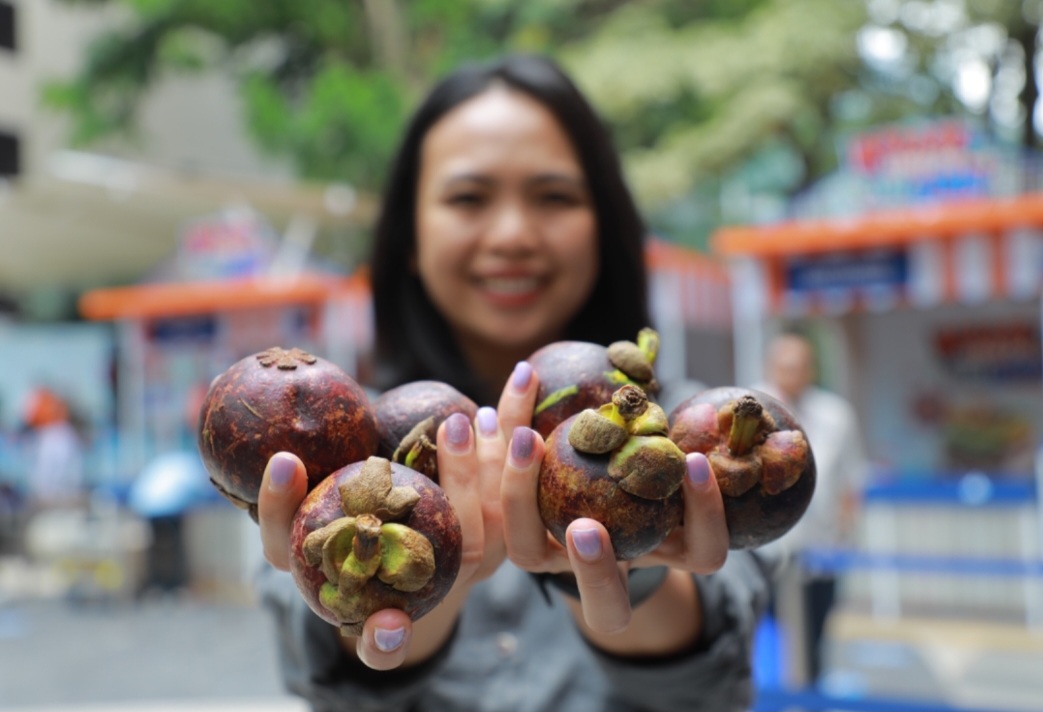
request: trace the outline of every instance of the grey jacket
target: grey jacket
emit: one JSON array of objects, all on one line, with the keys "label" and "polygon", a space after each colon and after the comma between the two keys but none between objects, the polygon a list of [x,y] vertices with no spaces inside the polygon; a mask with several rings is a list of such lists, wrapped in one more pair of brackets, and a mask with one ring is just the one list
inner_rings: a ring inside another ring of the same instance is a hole
[{"label": "grey jacket", "polygon": [[506,562],[492,578],[474,587],[451,641],[428,663],[404,670],[377,673],[348,658],[339,647],[335,630],[309,610],[288,575],[266,567],[258,581],[262,601],[275,617],[281,668],[287,688],[309,701],[314,712],[539,712],[695,712],[701,710],[720,712],[747,709],[752,702],[751,645],[756,624],[769,596],[769,586],[778,562],[768,554],[734,550],[723,568],[713,575],[695,577],[704,614],[704,638],[695,650],[667,659],[622,659],[603,654],[580,637],[567,608],[559,599],[549,605],[532,577]]}]

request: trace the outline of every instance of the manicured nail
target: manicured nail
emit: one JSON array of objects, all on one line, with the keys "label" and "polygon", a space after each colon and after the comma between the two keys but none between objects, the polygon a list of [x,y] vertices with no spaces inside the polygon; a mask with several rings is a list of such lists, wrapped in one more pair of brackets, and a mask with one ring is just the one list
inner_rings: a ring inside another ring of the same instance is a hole
[{"label": "manicured nail", "polygon": [[588,561],[596,561],[601,557],[602,551],[601,539],[599,533],[596,529],[590,528],[588,529],[576,529],[572,531],[572,537],[574,545],[580,557]]},{"label": "manicured nail", "polygon": [[529,384],[532,376],[532,369],[531,365],[524,361],[517,363],[513,372],[512,379],[512,386],[518,391],[524,391]]},{"label": "manicured nail", "polygon": [[286,490],[292,482],[296,469],[296,461],[287,455],[279,454],[275,454],[271,459],[269,463],[269,489],[274,492],[282,492]]},{"label": "manicured nail", "polygon": [[451,449],[458,451],[466,451],[470,435],[470,423],[466,415],[458,412],[450,415],[445,421],[446,429],[446,440]]},{"label": "manicured nail", "polygon": [[702,453],[689,453],[686,458],[687,475],[690,483],[694,486],[699,487],[704,485],[708,482],[710,475],[710,467],[707,459]]},{"label": "manicured nail", "polygon": [[522,467],[529,465],[533,455],[535,440],[534,431],[527,427],[519,426],[514,429],[510,446],[510,454],[513,466]]},{"label": "manicured nail", "polygon": [[484,406],[477,411],[477,426],[480,434],[485,437],[491,437],[496,435],[498,426],[496,410],[492,407]]},{"label": "manicured nail", "polygon": [[391,630],[389,630],[378,627],[374,629],[374,642],[377,648],[383,652],[390,652],[395,650],[403,644],[405,637],[405,629],[401,627]]}]

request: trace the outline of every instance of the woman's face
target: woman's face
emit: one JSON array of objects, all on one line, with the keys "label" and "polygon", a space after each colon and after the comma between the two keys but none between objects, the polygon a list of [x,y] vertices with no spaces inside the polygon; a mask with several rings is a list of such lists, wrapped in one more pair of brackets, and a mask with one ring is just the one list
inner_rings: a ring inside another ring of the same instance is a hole
[{"label": "woman's face", "polygon": [[520,92],[496,86],[451,110],[430,129],[422,146],[417,201],[417,248],[414,266],[430,298],[449,323],[465,354],[475,359],[493,351],[527,353],[558,338],[593,290],[598,271],[596,220],[584,173],[569,139],[552,114],[537,101]]}]

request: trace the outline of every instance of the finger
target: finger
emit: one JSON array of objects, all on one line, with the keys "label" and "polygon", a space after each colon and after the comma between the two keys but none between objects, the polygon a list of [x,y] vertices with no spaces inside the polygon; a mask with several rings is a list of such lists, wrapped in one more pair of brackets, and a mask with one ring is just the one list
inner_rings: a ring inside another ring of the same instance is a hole
[{"label": "finger", "polygon": [[497,412],[494,408],[485,406],[478,409],[474,423],[476,438],[475,446],[481,479],[482,497],[484,505],[496,504],[499,510],[500,486],[506,454],[506,441],[501,428]]},{"label": "finger", "polygon": [[[545,526],[540,516],[537,498],[538,475],[544,452],[544,441],[532,428],[518,426],[513,432],[503,473],[501,496],[507,553],[511,560],[522,569],[530,571],[546,571],[553,551]],[[552,570],[567,570],[567,563],[563,553],[560,564]]]},{"label": "finger", "polygon": [[263,552],[269,563],[280,570],[288,570],[290,557],[290,535],[294,516],[308,489],[307,473],[301,460],[291,453],[279,452],[269,458],[258,494],[258,514]]},{"label": "finger", "polygon": [[538,384],[538,379],[529,363],[524,361],[517,363],[508,382],[503,389],[497,409],[503,433],[513,433],[516,427],[531,425]]},{"label": "finger", "polygon": [[687,474],[683,483],[685,508],[683,533],[688,569],[696,573],[710,573],[719,569],[725,562],[729,547],[729,533],[726,521],[722,496],[707,458],[699,453],[691,453],[686,456]]},{"label": "finger", "polygon": [[453,413],[441,424],[437,433],[437,448],[439,483],[452,504],[461,526],[462,542],[461,578],[467,581],[473,574],[483,559],[484,541],[480,485],[478,477],[478,467],[470,421],[464,413]]},{"label": "finger", "polygon": [[500,494],[503,471],[506,455],[506,443],[501,430],[496,410],[490,407],[483,407],[478,410],[474,423],[476,439],[475,444],[479,475],[482,506],[484,546],[483,570],[477,574],[483,578],[495,571],[506,556],[506,551],[503,533],[503,512]]},{"label": "finger", "polygon": [[589,627],[596,632],[609,633],[621,631],[629,625],[631,617],[631,608],[623,575],[614,555],[609,535],[603,526],[595,520],[584,518],[572,521],[566,531],[566,539],[569,558],[579,591],[584,620]]},{"label": "finger", "polygon": [[362,634],[358,639],[356,652],[362,663],[375,670],[388,670],[400,666],[406,659],[412,634],[412,622],[409,615],[398,609],[384,609],[368,617],[364,625]]}]

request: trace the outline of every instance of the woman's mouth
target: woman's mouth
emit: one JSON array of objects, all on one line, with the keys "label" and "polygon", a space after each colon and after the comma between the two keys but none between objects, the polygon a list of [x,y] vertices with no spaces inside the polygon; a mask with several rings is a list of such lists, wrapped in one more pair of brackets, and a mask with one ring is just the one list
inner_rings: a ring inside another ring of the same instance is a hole
[{"label": "woman's mouth", "polygon": [[536,300],[545,286],[545,280],[539,277],[531,276],[483,277],[476,281],[478,288],[486,299],[500,306],[517,307],[524,306]]}]

